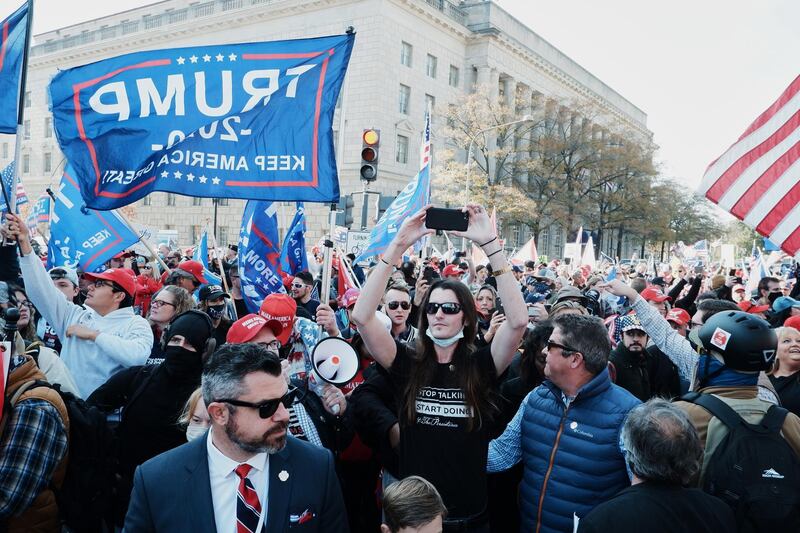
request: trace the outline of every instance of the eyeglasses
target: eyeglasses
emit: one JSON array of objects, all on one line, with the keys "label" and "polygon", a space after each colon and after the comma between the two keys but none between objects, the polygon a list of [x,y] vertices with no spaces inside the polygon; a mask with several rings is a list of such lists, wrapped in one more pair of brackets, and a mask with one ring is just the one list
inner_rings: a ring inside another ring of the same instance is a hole
[{"label": "eyeglasses", "polygon": [[[411,306],[410,302],[405,301],[399,302],[401,301],[391,301],[386,304],[389,309],[391,310],[395,310],[399,307],[402,307],[403,310],[409,310]],[[447,312],[446,310],[445,313]]]},{"label": "eyeglasses", "polygon": [[279,404],[283,404],[285,408],[289,408],[294,402],[298,390],[292,386],[283,397],[274,399],[267,400],[257,404],[231,399],[222,399],[214,400],[214,402],[225,403],[239,407],[246,407],[258,410],[260,419],[267,419],[274,415],[278,408]]},{"label": "eyeglasses", "polygon": [[31,310],[34,309],[34,306],[30,300],[25,300],[21,301],[12,301],[11,303],[16,306],[19,307],[26,307]]},{"label": "eyeglasses", "polygon": [[429,302],[426,306],[425,310],[427,314],[432,315],[436,314],[440,308],[444,314],[453,315],[457,314],[461,311],[462,307],[460,303],[452,302],[439,303]]},{"label": "eyeglasses", "polygon": [[257,343],[258,345],[266,348],[271,351],[276,351],[280,350],[281,346],[282,346],[280,341],[276,339],[268,343],[266,342],[261,342]]},{"label": "eyeglasses", "polygon": [[154,308],[158,308],[164,305],[168,305],[174,307],[172,308],[176,308],[176,304],[171,303],[163,300],[153,300],[151,303],[151,307]]},{"label": "eyeglasses", "polygon": [[551,340],[547,340],[546,346],[547,352],[555,348],[560,348],[563,352],[568,353],[575,353],[580,351],[567,346],[563,344],[558,343]]},{"label": "eyeglasses", "polygon": [[110,287],[114,292],[118,292],[119,290],[115,285],[113,282],[111,282],[103,280],[96,280],[93,284],[95,288],[108,287]]}]

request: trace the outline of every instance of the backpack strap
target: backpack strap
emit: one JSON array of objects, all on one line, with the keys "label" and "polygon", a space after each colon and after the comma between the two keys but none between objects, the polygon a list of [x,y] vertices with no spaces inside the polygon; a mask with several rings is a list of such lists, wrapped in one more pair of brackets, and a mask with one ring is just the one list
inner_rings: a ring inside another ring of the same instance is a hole
[{"label": "backpack strap", "polygon": [[788,413],[787,409],[775,405],[771,405],[767,412],[759,424],[770,433],[779,433],[782,428],[785,419]]},{"label": "backpack strap", "polygon": [[680,399],[696,404],[710,412],[713,416],[717,418],[730,429],[733,429],[740,424],[750,426],[736,411],[724,402],[711,394],[705,394],[694,392],[689,392]]}]

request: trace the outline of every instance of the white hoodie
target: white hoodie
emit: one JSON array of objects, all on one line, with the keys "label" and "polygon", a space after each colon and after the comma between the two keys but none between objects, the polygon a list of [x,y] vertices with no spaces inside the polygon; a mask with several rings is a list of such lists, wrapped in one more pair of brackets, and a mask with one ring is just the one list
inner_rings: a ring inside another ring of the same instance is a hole
[{"label": "white hoodie", "polygon": [[[125,368],[145,364],[153,346],[153,334],[147,321],[134,313],[131,307],[119,309],[103,316],[88,307],[84,308],[71,302],[56,288],[36,254],[29,254],[20,258],[20,265],[28,297],[45,319],[53,328],[62,342],[61,357],[77,383],[81,397],[86,398],[112,375]],[[100,332],[95,341],[81,339],[75,336],[67,337],[66,329],[72,324],[80,324]]]}]

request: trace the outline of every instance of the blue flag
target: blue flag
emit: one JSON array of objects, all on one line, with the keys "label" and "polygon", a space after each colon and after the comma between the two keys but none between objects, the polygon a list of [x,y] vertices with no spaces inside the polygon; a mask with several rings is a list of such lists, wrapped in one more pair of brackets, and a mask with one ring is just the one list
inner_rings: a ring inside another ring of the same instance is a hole
[{"label": "blue flag", "polygon": [[105,262],[122,250],[138,242],[138,237],[115,212],[99,212],[83,207],[79,187],[72,168],[68,165],[60,181],[50,227],[50,239],[48,245],[48,269],[57,266],[79,267],[86,272],[96,272],[102,269]]},{"label": "blue flag", "polygon": [[238,248],[238,264],[243,298],[249,313],[257,313],[265,297],[271,293],[285,292],[281,278],[280,255],[276,206],[271,202],[248,201],[244,210]]},{"label": "blue flag", "polygon": [[308,264],[305,246],[305,239],[306,225],[303,202],[297,202],[297,211],[292,222],[289,227],[282,246],[281,255],[281,264],[283,272],[291,275],[295,275],[299,272],[308,270]]},{"label": "blue flag", "polygon": [[7,195],[10,202],[16,193],[16,189],[14,186],[14,182],[15,162],[13,161],[5,167],[0,173],[0,178],[2,181],[4,190],[4,194],[0,194],[0,210],[7,213],[8,209],[6,202],[5,197]]},{"label": "blue flag", "polygon": [[23,66],[24,52],[26,41],[28,6],[26,2],[11,15],[0,23],[0,133],[11,134],[16,133],[18,120],[18,110],[20,90],[20,83]]},{"label": "blue flag", "polygon": [[331,121],[354,41],[354,34],[319,38],[242,44],[220,44],[132,53],[63,71],[54,76],[49,92],[59,146],[80,177],[81,191],[88,207],[105,210],[127,205],[157,190],[191,196],[267,200],[302,200],[331,203],[340,199]]},{"label": "blue flag", "polygon": [[200,241],[194,250],[193,256],[193,260],[200,262],[203,266],[204,271],[203,275],[210,285],[222,285],[222,281],[220,277],[209,269],[208,260],[208,238],[207,231],[204,230]]}]

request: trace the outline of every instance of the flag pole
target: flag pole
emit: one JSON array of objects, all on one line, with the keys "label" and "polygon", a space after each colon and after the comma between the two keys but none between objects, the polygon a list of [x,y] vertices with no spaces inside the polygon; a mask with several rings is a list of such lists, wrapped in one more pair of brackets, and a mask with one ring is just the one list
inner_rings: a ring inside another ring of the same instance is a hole
[{"label": "flag pole", "polygon": [[16,196],[16,187],[20,180],[20,158],[23,138],[24,108],[25,94],[30,41],[32,28],[33,12],[33,0],[27,0],[27,10],[26,31],[22,62],[22,71],[20,79],[18,102],[18,115],[15,145],[15,154],[14,177],[12,183],[12,191],[8,192],[4,188],[3,192],[9,212],[17,213]]},{"label": "flag pole", "polygon": [[224,269],[220,258],[217,253],[217,243],[215,234],[211,231],[211,236],[213,241],[214,259],[216,260],[218,268],[220,269],[220,275],[224,290],[227,293],[229,293],[229,288],[227,283]]},{"label": "flag pole", "polygon": [[321,302],[327,305],[330,297],[331,273],[331,268],[333,244],[332,240],[335,230],[335,220],[337,204],[330,204],[329,225],[329,232],[328,237],[324,242],[324,248],[322,286],[320,297]]},{"label": "flag pole", "polygon": [[361,289],[362,287],[360,283],[355,275],[354,271],[346,259],[346,255],[344,253],[342,249],[335,245],[334,245],[337,252],[340,256],[340,264],[344,263],[346,269],[349,273],[353,281],[357,288]]},{"label": "flag pole", "polygon": [[[165,271],[168,276],[171,272],[170,268],[158,254],[147,239],[145,239],[139,231],[136,231],[131,223],[123,213],[117,210],[112,210],[116,215],[133,233],[137,235],[139,242],[143,244],[147,249],[155,258],[157,262]],[[55,197],[50,189],[48,187],[47,191],[51,196],[53,200],[55,204]]]}]

